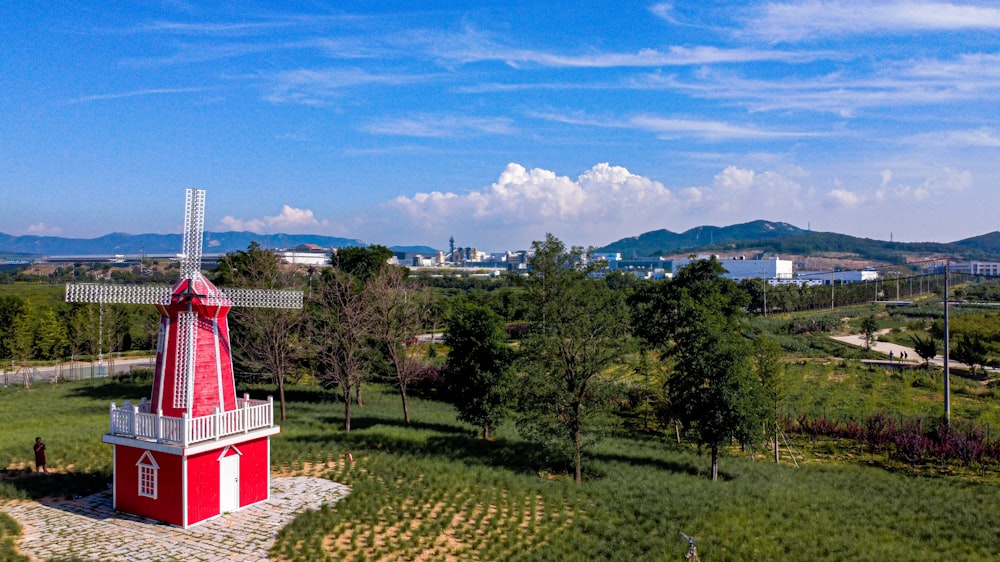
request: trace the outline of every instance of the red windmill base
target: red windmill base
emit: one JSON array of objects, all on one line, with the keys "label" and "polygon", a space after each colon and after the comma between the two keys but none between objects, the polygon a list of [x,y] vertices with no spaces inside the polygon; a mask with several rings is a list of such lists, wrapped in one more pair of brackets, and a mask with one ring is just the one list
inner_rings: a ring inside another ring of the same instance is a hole
[{"label": "red windmill base", "polygon": [[227,316],[233,305],[278,308],[301,308],[303,293],[292,291],[220,290],[200,274],[205,191],[188,189],[185,214],[184,252],[181,256],[181,279],[172,288],[141,286],[67,285],[66,301],[74,302],[155,304],[162,314],[151,399],[120,407],[110,404],[110,430],[102,440],[114,446],[114,508],[118,510],[186,528],[208,519],[269,499],[270,436],[281,432],[273,423],[273,401],[258,401],[236,397]]}]

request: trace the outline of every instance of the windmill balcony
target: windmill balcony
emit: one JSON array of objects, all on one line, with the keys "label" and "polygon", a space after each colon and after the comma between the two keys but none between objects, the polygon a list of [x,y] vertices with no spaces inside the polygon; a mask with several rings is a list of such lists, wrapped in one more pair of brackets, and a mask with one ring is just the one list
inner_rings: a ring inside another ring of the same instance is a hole
[{"label": "windmill balcony", "polygon": [[253,430],[273,427],[273,400],[270,396],[266,401],[252,400],[245,394],[243,398],[237,398],[237,406],[235,410],[223,411],[216,408],[215,413],[198,417],[189,417],[186,413],[181,417],[170,417],[150,412],[150,405],[144,397],[139,405],[132,405],[127,399],[124,406],[118,407],[113,402],[110,407],[110,434],[123,437],[129,437],[146,441],[186,447],[199,443],[214,440],[233,435],[249,433]]}]

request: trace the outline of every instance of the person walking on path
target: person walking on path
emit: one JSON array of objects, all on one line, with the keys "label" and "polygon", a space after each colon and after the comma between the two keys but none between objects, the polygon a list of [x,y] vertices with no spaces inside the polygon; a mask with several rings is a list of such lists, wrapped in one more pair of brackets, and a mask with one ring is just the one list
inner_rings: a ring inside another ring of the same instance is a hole
[{"label": "person walking on path", "polygon": [[34,445],[36,472],[43,472],[48,475],[46,463],[46,457],[45,452],[46,446],[40,437],[36,437]]}]

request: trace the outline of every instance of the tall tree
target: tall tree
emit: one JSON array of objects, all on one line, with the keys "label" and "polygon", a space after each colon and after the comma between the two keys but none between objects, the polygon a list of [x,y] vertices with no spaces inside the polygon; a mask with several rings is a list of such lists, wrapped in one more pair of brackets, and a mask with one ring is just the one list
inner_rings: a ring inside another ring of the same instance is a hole
[{"label": "tall tree", "polygon": [[877,320],[871,314],[869,316],[863,319],[860,326],[866,350],[870,350],[871,345],[874,341],[879,328]]},{"label": "tall tree", "polygon": [[458,419],[481,427],[483,439],[488,439],[492,428],[496,427],[507,415],[513,403],[515,384],[514,372],[512,368],[513,352],[506,342],[507,338],[503,320],[498,314],[486,307],[466,302],[459,305],[448,320],[444,340],[449,349],[445,372],[446,390],[459,411]]},{"label": "tall tree", "polygon": [[526,293],[529,304],[530,334],[523,342],[526,371],[520,408],[519,427],[530,436],[542,440],[552,447],[566,452],[573,465],[575,482],[582,482],[582,455],[585,444],[585,432],[592,428],[609,402],[603,396],[609,385],[601,375],[621,358],[627,338],[627,313],[621,292],[610,290],[604,282],[587,278],[591,268],[585,265],[585,254],[582,248],[575,247],[568,250],[560,240],[547,233],[545,240],[532,242],[534,256],[531,260]]},{"label": "tall tree", "polygon": [[317,376],[325,387],[338,387],[344,401],[345,415],[345,431],[349,432],[351,428],[351,407],[354,395],[368,374],[372,350],[372,332],[374,328],[375,318],[372,312],[370,291],[366,287],[367,283],[348,273],[337,269],[327,269],[321,274],[319,286],[307,303],[306,311],[309,321],[310,341],[315,353],[315,365]]},{"label": "tall tree", "polygon": [[[300,339],[301,311],[296,309],[242,307],[232,309],[229,316],[236,344],[232,346],[234,363],[251,372],[266,374],[277,387],[280,405],[281,420],[287,419],[287,407],[285,397],[285,379],[301,364],[303,350]],[[216,282],[223,286],[260,289],[285,289],[295,285],[294,277],[282,269],[279,256],[254,242],[247,250],[227,254],[220,259],[216,272]]]},{"label": "tall tree", "polygon": [[709,446],[711,453],[711,479],[718,480],[718,450],[735,439],[743,443],[751,443],[758,437],[763,425],[764,408],[761,382],[751,369],[749,341],[743,336],[745,311],[749,298],[734,282],[723,277],[725,270],[717,259],[693,261],[678,273],[673,281],[657,285],[637,294],[637,332],[652,343],[657,344],[676,362],[668,383],[671,402],[686,425],[694,430],[700,445]]},{"label": "tall tree", "polygon": [[406,279],[406,269],[395,266],[383,268],[379,273],[368,280],[372,293],[372,311],[375,316],[374,335],[391,366],[395,383],[401,398],[405,424],[410,424],[408,396],[408,388],[419,372],[420,362],[414,355],[410,345],[423,326],[430,313],[431,303],[429,291]]},{"label": "tall tree", "polygon": [[776,463],[780,461],[780,408],[786,396],[780,361],[781,348],[777,341],[766,334],[761,334],[753,340],[751,360],[753,370],[760,381],[766,408],[765,428],[773,439],[773,449],[774,459]]}]

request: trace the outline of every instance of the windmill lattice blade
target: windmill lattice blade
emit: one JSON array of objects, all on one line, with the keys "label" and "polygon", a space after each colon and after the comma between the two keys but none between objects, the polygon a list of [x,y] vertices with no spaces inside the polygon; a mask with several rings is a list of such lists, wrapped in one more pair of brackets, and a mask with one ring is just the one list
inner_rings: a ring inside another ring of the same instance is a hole
[{"label": "windmill lattice blade", "polygon": [[173,404],[175,408],[188,408],[188,387],[193,384],[195,356],[197,345],[197,325],[198,317],[196,312],[180,312],[178,315],[177,342],[175,360],[176,377],[174,383],[174,389]]},{"label": "windmill lattice blade", "polygon": [[303,293],[299,291],[227,288],[219,291],[231,300],[234,306],[241,307],[286,308],[303,308]]},{"label": "windmill lattice blade", "polygon": [[132,304],[166,304],[170,302],[171,287],[163,286],[115,285],[87,284],[66,284],[65,302],[109,303]]},{"label": "windmill lattice blade", "polygon": [[203,243],[205,204],[205,191],[191,188],[186,190],[185,215],[185,223],[183,237],[183,254],[180,261],[182,278],[189,279],[200,274]]}]

